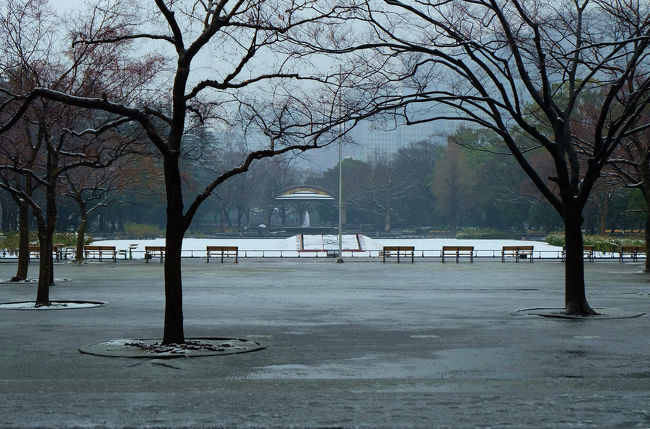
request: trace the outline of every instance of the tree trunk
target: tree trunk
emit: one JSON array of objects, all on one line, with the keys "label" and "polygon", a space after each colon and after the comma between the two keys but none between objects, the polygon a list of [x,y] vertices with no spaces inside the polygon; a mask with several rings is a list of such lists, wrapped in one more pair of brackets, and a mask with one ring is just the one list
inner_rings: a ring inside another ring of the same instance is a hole
[{"label": "tree trunk", "polygon": [[646,273],[650,273],[650,201],[650,153],[646,153],[640,168],[641,178],[643,183],[641,191],[646,204],[646,217],[645,236],[646,258],[644,272]]},{"label": "tree trunk", "polygon": [[[646,257],[644,273],[650,273],[650,198],[646,198],[646,216],[645,237]],[[650,184],[646,185],[650,187]]]},{"label": "tree trunk", "polygon": [[166,251],[164,264],[165,294],[165,307],[164,330],[162,344],[180,344],[185,342],[183,324],[182,285],[181,254],[182,243],[185,230],[183,212],[182,185],[177,158],[165,159],[165,172],[167,207],[166,242]]},{"label": "tree trunk", "polygon": [[19,240],[18,261],[18,265],[16,275],[10,280],[13,282],[23,281],[27,280],[29,261],[29,207],[26,202],[18,203],[19,217]]},{"label": "tree trunk", "polygon": [[599,230],[600,235],[604,236],[606,233],[606,225],[608,213],[609,205],[608,199],[607,195],[605,195],[604,202],[602,206],[601,205],[600,216],[600,232]]},{"label": "tree trunk", "polygon": [[39,275],[36,300],[35,307],[50,306],[49,294],[50,280],[50,274],[52,270],[52,246],[51,237],[48,238],[47,226],[43,219],[39,220],[38,233],[40,245]]},{"label": "tree trunk", "polygon": [[449,221],[449,234],[451,238],[455,238],[456,234],[457,226],[457,215],[455,211],[450,212]]},{"label": "tree trunk", "polygon": [[581,209],[575,204],[571,205],[565,202],[565,214],[564,218],[565,228],[565,248],[566,252],[565,275],[565,313],[576,315],[592,315],[597,314],[589,305],[586,300],[584,274],[583,238],[581,229],[583,220],[581,214]]},{"label": "tree trunk", "polygon": [[80,206],[80,214],[81,220],[79,225],[77,229],[76,246],[75,257],[75,262],[82,262],[84,258],[83,250],[88,217],[85,207]]},{"label": "tree trunk", "polygon": [[384,232],[389,232],[391,229],[391,210],[389,209],[387,209],[384,215]]}]

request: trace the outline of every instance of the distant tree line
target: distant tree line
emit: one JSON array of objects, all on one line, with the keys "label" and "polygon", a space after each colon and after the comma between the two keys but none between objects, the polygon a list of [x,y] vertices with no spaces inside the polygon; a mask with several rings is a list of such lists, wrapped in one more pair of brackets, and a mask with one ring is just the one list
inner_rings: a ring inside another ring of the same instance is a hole
[{"label": "distant tree line", "polygon": [[[562,229],[562,221],[517,166],[512,156],[493,154],[499,150],[499,139],[486,130],[461,128],[449,137],[412,143],[389,155],[377,156],[372,162],[347,158],[343,160],[343,194],[346,228],[380,233],[404,231],[429,235],[447,234],[454,236],[463,229],[477,229],[511,233],[536,231],[543,233]],[[200,208],[191,232],[204,234],[255,231],[261,223],[273,229],[299,225],[304,211],[309,210],[313,225],[337,226],[338,216],[336,202],[310,203],[299,206],[281,203],[274,199],[289,186],[304,184],[319,186],[335,194],[338,190],[338,165],[323,172],[309,172],[292,158],[280,157],[255,163],[249,171],[228,181]],[[57,232],[76,232],[82,220],[79,201],[82,196],[91,203],[87,229],[90,233],[124,235],[127,224],[155,225],[163,233],[166,221],[161,167],[153,160],[134,156],[120,170],[120,181],[95,174],[95,181],[101,178],[105,186],[83,187],[90,179],[89,175],[61,180],[59,190]],[[641,230],[645,224],[644,198],[640,191],[613,180],[604,180],[592,194],[585,213],[584,232],[603,235],[608,230]],[[214,159],[214,147],[225,145],[212,133],[203,129],[194,154],[188,154],[183,161],[189,174],[184,179],[190,188],[198,190],[206,186],[213,174],[218,173],[221,165],[230,165],[242,157],[243,138],[231,135],[227,136],[229,147],[221,153],[220,159]],[[0,191],[0,204],[2,208],[2,232],[18,231],[18,207],[7,191]],[[531,159],[542,167],[542,157],[533,154]],[[479,142],[483,150],[471,149]]]}]

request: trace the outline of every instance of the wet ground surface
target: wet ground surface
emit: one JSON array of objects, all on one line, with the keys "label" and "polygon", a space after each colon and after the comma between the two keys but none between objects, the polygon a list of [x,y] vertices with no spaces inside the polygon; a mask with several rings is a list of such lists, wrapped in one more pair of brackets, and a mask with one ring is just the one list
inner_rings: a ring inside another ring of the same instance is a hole
[{"label": "wet ground surface", "polygon": [[[51,288],[51,299],[105,301],[104,307],[63,311],[0,311],[0,427],[190,427],[267,428],[368,427],[466,428],[483,427],[588,428],[650,427],[650,317],[591,320],[551,319],[513,313],[520,308],[563,306],[563,265],[558,262],[503,264],[494,259],[452,265],[431,261],[403,264],[356,261],[336,265],[333,260],[244,260],[236,264],[208,264],[195,260],[184,263],[185,327],[187,337],[218,337],[251,339],[269,348],[254,353],[173,360],[110,358],[79,354],[78,347],[121,338],[158,338],[162,333],[163,308],[162,265],[138,262],[57,264],[54,276],[69,279]],[[650,278],[638,263],[595,262],[585,265],[591,306],[638,312],[650,311]],[[0,302],[34,300],[35,284],[0,285]],[[1,263],[0,278],[11,278],[16,265]]]}]

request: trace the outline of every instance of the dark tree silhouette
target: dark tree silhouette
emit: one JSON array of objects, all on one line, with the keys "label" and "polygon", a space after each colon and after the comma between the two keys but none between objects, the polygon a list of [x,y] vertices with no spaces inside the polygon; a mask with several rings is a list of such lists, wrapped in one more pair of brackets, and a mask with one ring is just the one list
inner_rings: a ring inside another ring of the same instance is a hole
[{"label": "dark tree silhouette", "polygon": [[[639,120],[648,103],[650,90],[648,47],[650,40],[650,7],[647,2],[611,0],[560,0],[547,2],[501,1],[494,0],[418,1],[385,0],[365,3],[348,22],[357,37],[339,37],[336,49],[328,48],[326,40],[318,39],[310,44],[332,54],[357,55],[359,67],[371,67],[386,80],[383,96],[374,98],[379,112],[391,109],[406,124],[440,120],[470,123],[492,130],[498,135],[534,184],[564,221],[567,261],[565,271],[565,313],[587,315],[595,314],[586,299],[583,261],[582,212],[595,183],[611,154],[622,142],[643,131],[650,125]],[[577,145],[572,120],[582,100],[596,93],[602,98],[589,140],[590,150],[586,153]],[[553,174],[546,179],[529,161],[527,154],[532,147],[540,147],[553,166]]]},{"label": "dark tree silhouette", "polygon": [[[340,107],[344,75],[337,70],[335,77],[322,76],[319,65],[309,66],[309,49],[295,42],[320,32],[324,24],[337,21],[348,9],[310,1],[286,2],[278,0],[264,1],[173,1],[155,0],[146,4],[123,1],[101,2],[87,17],[76,20],[85,24],[74,36],[73,47],[83,49],[96,46],[118,50],[137,44],[131,55],[164,52],[157,59],[166,73],[150,85],[148,94],[143,94],[136,100],[131,97],[115,97],[112,93],[76,94],[63,90],[40,86],[21,93],[5,93],[10,98],[2,107],[16,109],[13,118],[0,128],[1,133],[13,126],[35,101],[43,99],[104,114],[116,121],[128,121],[140,127],[162,160],[165,179],[166,216],[165,305],[163,344],[184,343],[181,265],[181,248],[183,237],[199,207],[221,183],[248,170],[254,161],[292,151],[302,151],[328,144],[337,137],[339,112],[348,110],[347,106]],[[239,124],[258,140],[240,162],[223,172],[192,198],[185,199],[180,161],[188,142],[187,136],[198,122],[215,126]],[[301,80],[305,81],[302,90],[296,83]]]}]

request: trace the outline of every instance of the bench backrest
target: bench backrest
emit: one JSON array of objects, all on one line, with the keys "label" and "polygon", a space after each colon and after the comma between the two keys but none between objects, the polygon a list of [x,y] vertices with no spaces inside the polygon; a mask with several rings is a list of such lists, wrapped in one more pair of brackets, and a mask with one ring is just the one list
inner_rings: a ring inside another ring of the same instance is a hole
[{"label": "bench backrest", "polygon": [[209,252],[219,252],[238,251],[238,247],[236,246],[206,246],[206,251]]},{"label": "bench backrest", "polygon": [[443,252],[449,251],[453,252],[458,251],[474,251],[474,246],[443,246],[442,251],[443,249]]},{"label": "bench backrest", "polygon": [[645,251],[645,246],[621,246],[620,251],[623,252],[636,252]]},{"label": "bench backrest", "polygon": [[403,251],[414,252],[415,247],[413,246],[383,246],[383,251],[385,252],[398,251]]},{"label": "bench backrest", "polygon": [[105,246],[91,245],[87,245],[85,246],[84,247],[84,251],[99,251],[103,250],[110,251],[115,251],[117,247],[113,246]]},{"label": "bench backrest", "polygon": [[158,252],[167,250],[166,249],[166,246],[145,246],[145,250],[146,252],[153,251],[158,251]]},{"label": "bench backrest", "polygon": [[503,246],[502,249],[502,251],[533,251],[534,247],[535,246]]}]

